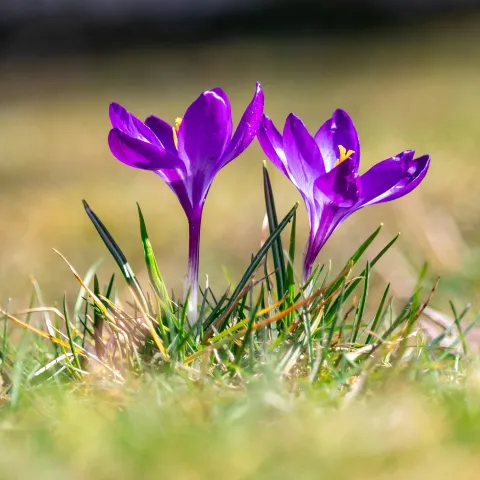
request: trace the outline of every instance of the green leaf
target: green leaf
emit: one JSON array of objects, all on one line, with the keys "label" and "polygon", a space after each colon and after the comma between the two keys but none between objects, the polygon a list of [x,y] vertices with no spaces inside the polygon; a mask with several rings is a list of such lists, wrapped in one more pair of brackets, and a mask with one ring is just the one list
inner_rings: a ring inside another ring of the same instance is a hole
[{"label": "green leaf", "polygon": [[381,326],[385,313],[383,312],[386,299],[390,288],[390,284],[388,284],[384,292],[380,303],[370,329],[372,333],[368,334],[366,341],[367,344],[373,343],[374,337],[373,333],[377,333],[377,331]]},{"label": "green leaf", "polygon": [[144,308],[148,310],[148,303],[145,295],[134,273],[122,251],[105,226],[89,206],[87,202],[83,200],[84,207],[86,212],[110,253],[119,267],[127,283],[133,292],[143,304]]},{"label": "green leaf", "polygon": [[145,261],[151,283],[156,293],[163,302],[167,305],[171,312],[173,311],[166,286],[162,276],[158,267],[158,265],[148,234],[143,214],[139,204],[137,204],[140,226],[141,237],[144,251]]},{"label": "green leaf", "polygon": [[65,321],[66,328],[69,342],[71,351],[73,355],[75,365],[79,370],[83,370],[75,348],[71,329],[69,315],[66,300],[66,294],[63,297],[63,310]]},{"label": "green leaf", "polygon": [[[298,206],[298,201],[274,231],[268,238],[252,260],[252,261],[242,277],[224,309],[224,311],[228,311],[234,304],[237,300],[237,298],[243,290],[265,255],[266,255],[271,246],[276,239],[286,227],[287,225],[293,217]],[[205,325],[209,325],[218,320],[214,317],[212,318],[213,311],[205,321]],[[228,319],[228,314],[227,315],[217,327],[220,332]]]},{"label": "green leaf", "polygon": [[[257,313],[260,309],[263,296],[263,284],[262,287],[262,291],[257,302],[254,307],[250,313],[250,317],[248,321],[247,331],[246,332],[242,343],[239,348],[235,357],[234,364],[240,366],[240,362],[246,347],[248,341],[251,335],[252,329]],[[250,356],[253,354],[250,352]]]},{"label": "green leaf", "polygon": [[[83,286],[81,286],[78,293],[77,298],[75,302],[73,313],[73,318],[76,319],[80,316],[80,310],[82,306],[86,292]],[[88,286],[92,280],[98,268],[101,263],[101,259],[92,265],[88,270],[83,280],[84,284]]]},{"label": "green leaf", "polygon": [[[102,340],[103,328],[104,322],[104,318],[99,309],[94,306],[94,341],[95,351],[98,357],[101,359],[104,357],[105,349]],[[94,277],[94,294],[100,299],[100,291],[99,282],[96,274]],[[111,282],[108,286],[113,285],[113,274],[112,277]],[[107,287],[107,293],[109,290]],[[105,298],[108,298],[107,294]]]},{"label": "green leaf", "polygon": [[[380,260],[393,245],[399,237],[399,233],[374,257],[374,258],[370,263],[370,268],[373,268],[376,263]],[[365,269],[360,275],[360,276],[351,282],[346,289],[345,295],[345,299],[349,297],[358,284],[365,275]]]},{"label": "green leaf", "polygon": [[[380,224],[378,228],[367,238],[345,264],[344,271],[348,271],[355,266],[362,256],[378,235],[382,228],[384,224]],[[329,287],[325,295],[328,296],[332,293],[338,289],[344,280],[343,276],[339,276],[335,282]],[[350,295],[351,291],[348,287],[346,293],[346,298]],[[373,261],[371,265],[373,267]]]},{"label": "green leaf", "polygon": [[[279,300],[284,296],[285,290],[285,278],[286,274],[284,256],[281,235],[278,235],[276,239],[272,242],[272,246],[271,248],[274,265],[277,288],[277,297]],[[264,192],[266,209],[269,227],[270,235],[273,233],[278,226],[278,222],[273,192],[269,176],[266,165],[264,165],[263,170]]]},{"label": "green leaf", "polygon": [[[296,211],[292,220],[292,224],[291,228],[289,246],[289,255],[287,261],[285,287],[288,292],[288,300],[286,306],[288,307],[294,304],[296,300],[295,288],[294,265],[295,254],[296,232]],[[288,326],[293,320],[295,316],[294,311],[286,317],[286,322]]]},{"label": "green leaf", "polygon": [[315,377],[310,379],[312,383],[317,377],[319,371],[326,360],[327,356],[331,349],[331,345],[336,326],[340,317],[341,312],[341,308],[343,304],[343,298],[345,291],[345,283],[343,283],[339,296],[338,306],[336,310],[332,321],[329,326],[326,341],[324,341],[321,350],[321,359],[318,365],[318,370],[314,372]]},{"label": "green leaf", "polygon": [[108,284],[106,289],[105,290],[104,297],[108,299],[110,299],[110,297],[113,291],[114,284],[115,278],[115,274],[113,273]]},{"label": "green leaf", "polygon": [[468,351],[466,340],[462,329],[461,322],[464,317],[469,310],[471,305],[467,305],[462,312],[461,312],[459,316],[456,311],[455,307],[452,301],[449,301],[452,311],[454,315],[454,319],[458,332],[458,337],[460,340],[462,344],[462,348],[465,355],[469,352]]},{"label": "green leaf", "polygon": [[[474,328],[480,321],[480,316],[477,316],[467,327],[462,330],[462,337],[465,338],[472,328]],[[448,351],[454,348],[461,340],[460,334],[449,346],[449,350],[448,350],[444,352],[442,356],[440,356],[439,361],[441,362],[448,356],[450,352]]]},{"label": "green leaf", "polygon": [[352,332],[351,343],[355,344],[357,340],[358,334],[361,324],[363,318],[366,301],[368,294],[369,284],[370,278],[370,264],[371,263],[367,262],[364,272],[365,272],[364,279],[364,286],[362,296],[359,303],[355,316],[352,328]]}]

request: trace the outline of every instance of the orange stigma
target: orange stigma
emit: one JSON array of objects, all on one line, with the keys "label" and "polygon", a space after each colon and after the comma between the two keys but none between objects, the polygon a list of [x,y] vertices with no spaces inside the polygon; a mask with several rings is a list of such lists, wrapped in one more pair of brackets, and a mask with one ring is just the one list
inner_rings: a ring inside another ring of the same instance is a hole
[{"label": "orange stigma", "polygon": [[341,163],[349,158],[350,158],[351,155],[355,153],[355,151],[351,150],[346,150],[342,145],[338,145],[340,156],[336,161],[334,167],[338,166]]},{"label": "orange stigma", "polygon": [[180,126],[182,122],[182,118],[178,117],[177,117],[174,122],[174,124],[172,128],[173,140],[175,146],[178,151],[178,136],[177,134],[179,130]]}]

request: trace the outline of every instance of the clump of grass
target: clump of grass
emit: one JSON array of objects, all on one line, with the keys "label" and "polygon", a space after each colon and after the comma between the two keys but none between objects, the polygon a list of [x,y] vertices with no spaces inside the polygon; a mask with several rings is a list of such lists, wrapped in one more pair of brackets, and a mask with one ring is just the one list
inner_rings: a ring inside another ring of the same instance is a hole
[{"label": "clump of grass", "polygon": [[437,283],[425,287],[426,267],[420,273],[416,286],[409,299],[394,302],[387,284],[381,295],[371,295],[372,271],[397,240],[396,235],[374,255],[367,256],[379,234],[381,226],[365,239],[337,274],[325,265],[318,267],[304,286],[295,277],[296,205],[279,221],[267,170],[263,172],[268,227],[262,244],[236,287],[219,294],[208,287],[200,293],[199,322],[190,328],[186,314],[186,301],[169,294],[152,248],[142,210],[138,207],[141,238],[150,283],[141,285],[120,247],[96,213],[85,203],[86,212],[117,264],[131,296],[119,299],[115,273],[102,283],[94,265],[83,279],[60,253],[79,283],[79,292],[73,305],[64,297],[58,306],[46,307],[37,283],[28,309],[14,313],[8,305],[1,308],[0,359],[0,470],[7,478],[124,478],[161,476],[168,478],[211,478],[219,475],[234,478],[349,478],[449,478],[453,475],[476,479],[478,442],[479,398],[478,364],[466,338],[478,319],[464,325],[468,308],[458,312],[451,303],[453,319],[437,330],[424,327],[425,319],[439,317],[428,305]]},{"label": "clump of grass", "polygon": [[[38,291],[29,309],[18,313],[1,312],[5,320],[1,344],[1,371],[4,391],[13,403],[17,401],[20,390],[29,384],[71,381],[77,383],[93,379],[122,384],[128,376],[140,376],[153,373],[185,373],[191,380],[204,382],[210,380],[220,385],[239,387],[268,370],[270,375],[287,380],[328,383],[350,396],[364,392],[367,378],[387,368],[399,371],[406,370],[411,377],[430,375],[444,376],[449,368],[460,369],[457,346],[459,342],[466,348],[462,333],[449,346],[442,342],[451,329],[447,329],[434,338],[419,335],[415,325],[428,303],[435,289],[435,284],[429,291],[422,288],[425,272],[421,273],[417,286],[409,299],[399,306],[395,306],[387,285],[377,306],[367,305],[371,273],[375,266],[397,240],[397,235],[356,273],[366,252],[377,237],[381,226],[364,241],[336,276],[325,265],[316,269],[305,287],[294,278],[296,205],[279,222],[268,172],[264,166],[264,187],[269,234],[235,288],[217,295],[208,287],[202,292],[198,323],[190,328],[186,316],[186,303],[169,295],[152,248],[142,211],[138,205],[141,238],[150,285],[141,285],[118,244],[95,212],[84,202],[87,214],[118,266],[132,296],[123,303],[118,299],[114,274],[102,287],[93,267],[83,280],[63,256],[81,287],[72,311],[64,297],[60,308],[43,307]],[[8,340],[7,325],[10,321],[35,334],[35,343],[27,345],[25,338],[16,344]],[[43,315],[43,327],[34,326],[30,320],[34,313]],[[288,234],[288,245],[283,244],[282,233]],[[459,317],[452,326],[461,330]]]},{"label": "clump of grass", "polygon": [[[146,378],[154,374],[180,374],[195,382],[207,382],[231,388],[242,388],[254,378],[270,375],[289,383],[330,384],[336,391],[345,393],[347,400],[365,391],[369,380],[386,371],[404,372],[412,379],[428,376],[440,377],[461,374],[467,349],[460,323],[464,314],[456,315],[451,327],[433,338],[422,335],[415,325],[434,293],[436,284],[427,289],[423,287],[426,269],[421,272],[417,285],[410,298],[399,305],[393,302],[387,284],[377,306],[369,304],[369,289],[371,274],[377,264],[397,240],[397,235],[369,260],[363,259],[381,230],[381,225],[359,247],[339,273],[334,274],[324,265],[316,269],[306,285],[301,285],[295,277],[296,205],[282,219],[278,219],[268,172],[264,166],[264,188],[269,234],[235,287],[219,294],[208,287],[201,294],[198,323],[192,327],[187,323],[185,302],[170,295],[161,274],[140,206],[138,210],[141,237],[150,284],[141,285],[120,247],[96,213],[84,202],[86,212],[116,263],[131,293],[131,298],[121,302],[118,297],[114,273],[103,286],[93,267],[83,280],[60,253],[81,286],[73,310],[64,297],[60,307],[48,308],[43,305],[39,290],[27,311],[12,313],[3,308],[4,327],[0,345],[0,368],[4,398],[16,405],[22,389],[31,385],[70,382],[75,385],[101,381],[106,385],[123,384],[130,377]],[[21,325],[26,332],[34,332],[34,342],[28,336],[15,343],[8,338],[7,323]],[[459,329],[460,333],[449,345],[444,342],[453,327]],[[31,318],[39,313],[44,323],[39,327],[32,324]]]}]

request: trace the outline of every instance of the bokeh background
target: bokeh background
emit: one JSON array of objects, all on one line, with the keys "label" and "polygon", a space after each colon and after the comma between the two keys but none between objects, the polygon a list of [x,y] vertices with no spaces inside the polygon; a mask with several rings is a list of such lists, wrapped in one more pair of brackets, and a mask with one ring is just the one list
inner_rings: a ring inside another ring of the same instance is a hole
[{"label": "bokeh background", "polygon": [[[221,85],[230,97],[236,121],[252,96],[256,79],[262,83],[266,93],[266,111],[281,128],[287,113],[295,111],[313,132],[339,107],[349,110],[361,135],[363,172],[376,162],[408,148],[432,155],[432,168],[420,189],[395,203],[367,208],[349,219],[331,238],[318,259],[338,270],[358,245],[382,221],[385,227],[372,253],[399,231],[403,232],[398,244],[376,268],[376,281],[384,285],[391,281],[395,296],[409,296],[421,266],[428,261],[430,277],[443,276],[436,302],[446,308],[449,298],[457,303],[479,300],[480,234],[480,156],[480,13],[477,1],[410,1],[204,0],[115,0],[0,2],[0,303],[12,297],[17,305],[27,302],[36,277],[48,302],[59,300],[64,291],[73,291],[78,286],[52,247],[61,251],[82,275],[96,260],[104,258],[100,271],[103,282],[115,266],[82,209],[81,198],[87,199],[121,245],[135,270],[142,276],[143,259],[135,202],[142,206],[160,266],[170,288],[180,291],[186,266],[187,228],[184,215],[173,194],[154,174],[128,168],[111,157],[107,144],[109,102],[117,101],[142,118],[153,113],[173,122],[203,90]],[[264,157],[256,141],[243,156],[226,167],[214,182],[206,203],[201,250],[201,277],[220,289],[237,280],[260,243],[264,213],[261,170]],[[270,168],[280,216],[300,197],[287,180]],[[299,255],[307,233],[303,204],[299,210]]]}]

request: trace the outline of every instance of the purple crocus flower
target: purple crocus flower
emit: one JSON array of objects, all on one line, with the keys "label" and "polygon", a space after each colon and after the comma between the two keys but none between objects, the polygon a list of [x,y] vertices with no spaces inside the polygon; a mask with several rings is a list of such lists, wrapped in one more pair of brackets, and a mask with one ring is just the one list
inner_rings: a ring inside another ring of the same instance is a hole
[{"label": "purple crocus flower", "polygon": [[197,302],[200,230],[203,207],[210,187],[216,174],[228,163],[242,153],[254,139],[262,119],[264,102],[264,96],[261,86],[257,83],[254,97],[244,113],[235,132],[232,137],[233,126],[230,101],[221,88],[204,91],[188,108],[183,118],[177,118],[173,126],[156,116],[149,116],[144,123],[118,104],[111,104],[109,113],[113,129],[109,132],[108,142],[113,155],[122,162],[132,167],[153,171],[164,180],[177,196],[186,214],[189,225],[189,264],[187,278],[187,291],[190,290],[188,310],[190,324],[195,324],[197,317]]},{"label": "purple crocus flower", "polygon": [[310,234],[306,245],[304,257],[303,278],[306,283],[311,274],[314,262],[324,244],[339,224],[356,211],[368,205],[394,200],[412,191],[422,180],[426,174],[430,163],[429,154],[414,159],[414,151],[408,150],[375,165],[363,175],[359,175],[360,149],[358,135],[350,116],[344,110],[336,110],[331,118],[323,124],[314,137],[310,135],[302,121],[292,113],[287,117],[282,136],[268,117],[264,115],[257,137],[264,152],[274,165],[287,176],[297,188],[304,199],[310,222]]}]

